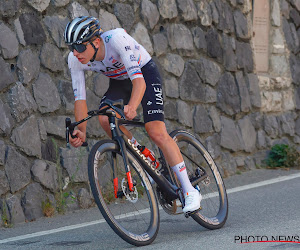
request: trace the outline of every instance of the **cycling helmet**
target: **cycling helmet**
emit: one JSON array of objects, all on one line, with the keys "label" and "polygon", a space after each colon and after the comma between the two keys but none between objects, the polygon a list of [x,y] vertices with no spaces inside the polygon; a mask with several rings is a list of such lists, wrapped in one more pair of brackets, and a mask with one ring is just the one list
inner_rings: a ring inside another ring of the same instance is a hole
[{"label": "cycling helmet", "polygon": [[103,31],[101,29],[99,20],[94,17],[82,16],[76,18],[67,24],[64,34],[65,43],[68,45],[76,44],[80,44],[89,40],[96,35],[101,35]]}]

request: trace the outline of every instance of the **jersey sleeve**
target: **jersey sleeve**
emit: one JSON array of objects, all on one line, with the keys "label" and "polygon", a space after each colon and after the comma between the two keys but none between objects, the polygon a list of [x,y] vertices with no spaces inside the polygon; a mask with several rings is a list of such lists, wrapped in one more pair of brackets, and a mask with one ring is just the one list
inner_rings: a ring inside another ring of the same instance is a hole
[{"label": "jersey sleeve", "polygon": [[68,58],[68,66],[71,74],[72,82],[72,86],[75,99],[75,101],[80,100],[86,100],[86,96],[85,81],[84,71],[81,66],[81,64],[73,54],[73,52],[70,52]]},{"label": "jersey sleeve", "polygon": [[137,57],[134,52],[134,48],[135,44],[134,44],[133,40],[128,34],[124,32],[124,34],[118,34],[114,36],[111,42],[111,46],[113,46],[115,50],[119,55],[126,68],[128,76],[132,80],[136,78],[143,78],[143,75],[140,66],[139,62],[141,61],[141,55],[139,54],[137,59]]}]

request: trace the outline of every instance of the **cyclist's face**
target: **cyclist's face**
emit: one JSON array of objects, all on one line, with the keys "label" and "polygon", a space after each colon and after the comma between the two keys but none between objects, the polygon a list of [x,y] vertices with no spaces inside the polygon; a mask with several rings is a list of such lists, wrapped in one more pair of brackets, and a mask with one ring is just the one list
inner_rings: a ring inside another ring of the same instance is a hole
[{"label": "cyclist's face", "polygon": [[[81,53],[76,50],[76,48],[73,48],[73,53],[82,64],[86,64],[87,63],[93,58],[95,51],[91,44],[92,42],[95,47],[95,48],[99,48],[99,38],[97,38],[92,41],[89,41],[82,44],[87,48],[82,52]],[[80,52],[82,48],[80,48],[79,50]]]}]

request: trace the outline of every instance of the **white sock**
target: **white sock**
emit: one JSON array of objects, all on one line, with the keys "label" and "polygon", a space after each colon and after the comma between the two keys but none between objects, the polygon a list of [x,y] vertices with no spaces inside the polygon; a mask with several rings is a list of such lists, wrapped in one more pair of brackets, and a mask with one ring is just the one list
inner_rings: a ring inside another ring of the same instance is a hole
[{"label": "white sock", "polygon": [[137,148],[137,146],[141,146],[133,136],[132,135],[131,142],[131,143],[135,145]]},{"label": "white sock", "polygon": [[189,191],[194,191],[195,189],[192,185],[189,179],[186,169],[185,163],[183,162],[180,163],[170,168],[175,172],[175,173],[177,177],[180,182],[184,193],[191,192]]}]

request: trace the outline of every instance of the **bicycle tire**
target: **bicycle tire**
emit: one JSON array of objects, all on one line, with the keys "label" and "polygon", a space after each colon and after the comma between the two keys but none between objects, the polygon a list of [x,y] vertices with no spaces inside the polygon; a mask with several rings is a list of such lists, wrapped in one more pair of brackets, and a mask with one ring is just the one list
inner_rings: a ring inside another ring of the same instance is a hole
[{"label": "bicycle tire", "polygon": [[189,176],[191,176],[199,164],[203,168],[209,176],[198,184],[202,196],[201,209],[191,215],[191,217],[201,225],[211,230],[222,228],[228,218],[228,200],[225,185],[217,166],[209,153],[198,139],[192,134],[183,130],[176,130],[169,134],[179,147],[184,159]]},{"label": "bicycle tire", "polygon": [[[159,213],[158,204],[151,184],[146,174],[136,158],[128,151],[127,152],[132,178],[136,183],[134,192],[130,192],[126,187],[127,180],[122,157],[119,150],[117,143],[111,140],[104,140],[98,142],[93,146],[89,155],[88,164],[88,175],[93,196],[98,207],[104,218],[112,229],[118,235],[124,240],[129,243],[136,246],[144,246],[152,243],[156,237],[159,229]],[[122,197],[115,198],[114,193],[114,183],[112,179],[112,171],[119,175],[118,184],[121,189]],[[117,162],[114,172],[112,166],[113,162],[111,158],[112,155],[116,155]],[[136,222],[132,221],[137,218]]]}]

